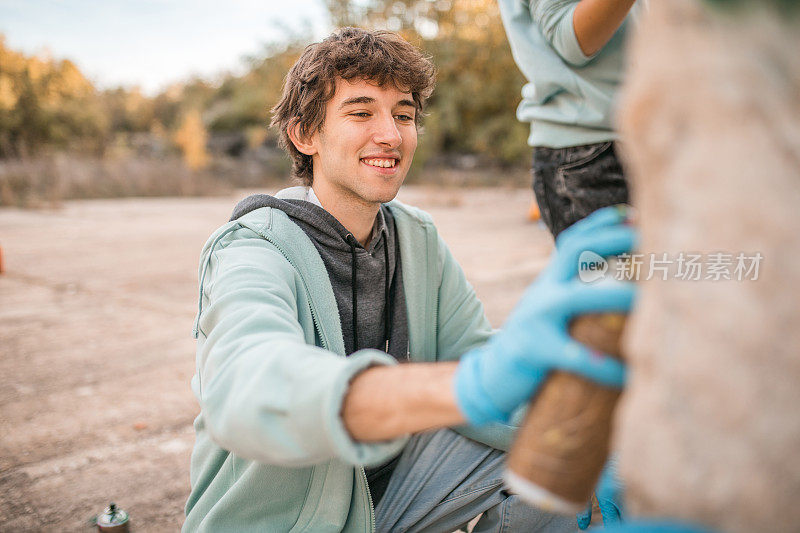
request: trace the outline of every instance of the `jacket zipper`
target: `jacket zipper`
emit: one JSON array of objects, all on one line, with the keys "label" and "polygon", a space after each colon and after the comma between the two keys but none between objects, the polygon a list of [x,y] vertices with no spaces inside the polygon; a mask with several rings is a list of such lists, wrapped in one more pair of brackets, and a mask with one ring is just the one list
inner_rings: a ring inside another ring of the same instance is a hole
[{"label": "jacket zipper", "polygon": [[375,529],[375,516],[374,505],[370,490],[368,484],[364,467],[359,467],[361,473],[368,499],[370,510],[370,524],[369,531],[374,533]]},{"label": "jacket zipper", "polygon": [[[322,332],[321,328],[318,322],[318,316],[305,280],[296,265],[281,246],[273,240],[262,234],[265,239],[276,247],[298,273],[303,281],[304,289],[309,302],[309,306],[312,316],[312,321],[317,332],[322,342],[323,348],[328,349],[328,344],[326,339]],[[368,500],[370,512],[369,532],[375,532],[375,517],[374,504],[368,484],[364,467],[359,468]]]}]

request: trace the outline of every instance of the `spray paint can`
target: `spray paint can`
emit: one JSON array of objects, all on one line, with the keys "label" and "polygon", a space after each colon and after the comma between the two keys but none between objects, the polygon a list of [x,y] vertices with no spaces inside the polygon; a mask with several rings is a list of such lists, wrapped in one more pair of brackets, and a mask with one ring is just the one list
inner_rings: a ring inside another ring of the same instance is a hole
[{"label": "spray paint can", "polygon": [[99,532],[108,533],[129,533],[129,516],[127,512],[116,507],[116,504],[112,502],[97,519],[96,524]]},{"label": "spray paint can", "polygon": [[[505,479],[509,488],[530,504],[554,512],[569,514],[584,510],[591,497],[609,453],[611,427],[613,412],[620,394],[620,390],[605,387],[568,372],[553,372],[531,402],[524,422],[518,432],[509,454]],[[620,358],[620,339],[626,318],[622,313],[585,314],[572,321],[569,332],[573,338],[601,352]]]}]

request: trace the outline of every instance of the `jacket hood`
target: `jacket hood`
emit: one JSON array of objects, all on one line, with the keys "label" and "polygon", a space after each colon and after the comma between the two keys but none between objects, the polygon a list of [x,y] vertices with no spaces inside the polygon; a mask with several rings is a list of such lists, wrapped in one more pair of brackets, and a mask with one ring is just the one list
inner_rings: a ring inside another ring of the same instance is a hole
[{"label": "jacket hood", "polygon": [[317,249],[328,272],[340,315],[346,352],[350,354],[362,348],[382,349],[400,361],[408,357],[408,333],[397,246],[397,240],[392,217],[387,208],[382,206],[376,217],[371,239],[366,248],[332,215],[319,205],[308,187],[294,187],[280,191],[276,196],[261,194],[245,198],[235,207],[231,220],[235,220],[259,208],[268,207],[282,211],[305,232]]},{"label": "jacket hood", "polygon": [[266,194],[256,194],[249,196],[238,202],[233,211],[230,220],[235,220],[254,210],[264,207],[270,207],[278,209],[286,213],[292,219],[300,221],[313,228],[314,237],[323,247],[342,251],[350,252],[351,247],[348,241],[349,232],[336,218],[321,207],[308,200],[308,187],[300,186],[281,190],[274,196]]}]

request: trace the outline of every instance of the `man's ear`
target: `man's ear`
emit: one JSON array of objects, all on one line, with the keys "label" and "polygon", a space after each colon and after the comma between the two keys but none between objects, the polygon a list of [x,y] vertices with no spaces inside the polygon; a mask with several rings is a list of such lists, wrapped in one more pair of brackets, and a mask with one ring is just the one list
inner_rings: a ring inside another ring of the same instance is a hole
[{"label": "man's ear", "polygon": [[287,128],[287,134],[290,140],[299,152],[306,155],[311,156],[317,153],[317,150],[312,141],[310,135],[304,136],[301,133],[301,129],[299,121],[293,121]]}]

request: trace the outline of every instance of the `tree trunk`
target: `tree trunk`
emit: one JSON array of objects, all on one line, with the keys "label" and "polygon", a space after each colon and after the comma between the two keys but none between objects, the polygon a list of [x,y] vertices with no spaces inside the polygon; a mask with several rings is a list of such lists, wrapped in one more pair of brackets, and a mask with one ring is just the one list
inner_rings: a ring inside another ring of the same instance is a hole
[{"label": "tree trunk", "polygon": [[[748,2],[741,10],[717,11],[700,2],[688,0],[653,1],[631,46],[631,68],[621,105],[621,129],[633,181],[633,197],[640,214],[641,252],[672,261],[665,281],[660,272],[640,283],[641,293],[624,342],[630,359],[630,380],[618,412],[615,437],[632,515],[680,518],[728,531],[797,531],[800,526],[800,264],[800,19],[770,11],[765,2]],[[702,254],[701,280],[679,279],[679,254]],[[739,282],[736,269],[740,252],[751,268],[761,253],[757,281],[752,270]],[[726,267],[732,280],[714,280]],[[651,273],[645,260],[644,278]]]}]

